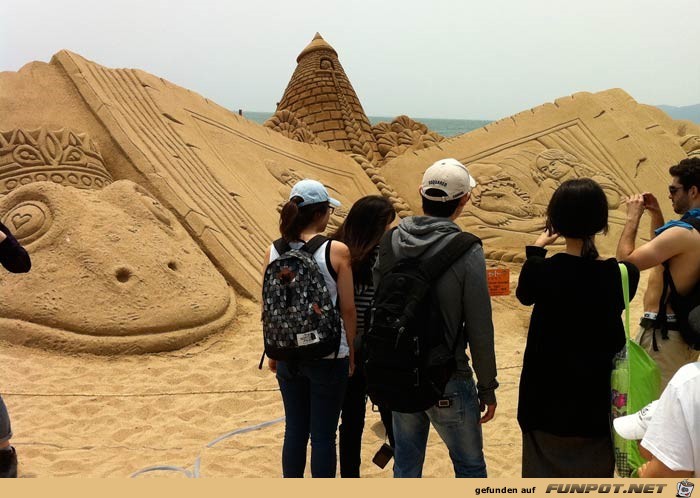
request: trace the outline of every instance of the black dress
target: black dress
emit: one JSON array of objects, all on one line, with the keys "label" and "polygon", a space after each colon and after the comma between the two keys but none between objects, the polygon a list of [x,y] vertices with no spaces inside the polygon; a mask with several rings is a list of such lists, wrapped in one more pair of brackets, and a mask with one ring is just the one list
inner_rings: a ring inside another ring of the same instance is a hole
[{"label": "black dress", "polygon": [[[593,260],[561,253],[545,259],[546,249],[530,246],[526,248],[527,258],[521,272],[516,294],[521,303],[533,306],[519,389],[518,419],[523,435],[523,477],[612,477],[614,468],[614,456],[610,426],[610,380],[613,358],[626,343],[621,314],[624,308],[620,271],[616,259]],[[640,272],[634,265],[627,263],[630,285],[630,299],[635,295]]]}]

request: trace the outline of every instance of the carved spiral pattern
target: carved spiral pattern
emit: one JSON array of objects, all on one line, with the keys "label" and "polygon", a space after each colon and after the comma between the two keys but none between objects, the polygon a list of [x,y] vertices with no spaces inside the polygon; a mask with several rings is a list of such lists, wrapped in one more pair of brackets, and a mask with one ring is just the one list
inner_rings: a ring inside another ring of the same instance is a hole
[{"label": "carved spiral pattern", "polygon": [[409,151],[413,151],[422,149],[433,146],[446,139],[437,133],[428,129],[425,125],[412,119],[407,116],[403,115],[394,119],[391,123],[383,122],[377,124],[372,129],[378,148],[382,164]]},{"label": "carved spiral pattern", "polygon": [[328,146],[301,120],[297,118],[294,113],[288,110],[282,110],[277,112],[262,125],[293,140],[305,143]]}]

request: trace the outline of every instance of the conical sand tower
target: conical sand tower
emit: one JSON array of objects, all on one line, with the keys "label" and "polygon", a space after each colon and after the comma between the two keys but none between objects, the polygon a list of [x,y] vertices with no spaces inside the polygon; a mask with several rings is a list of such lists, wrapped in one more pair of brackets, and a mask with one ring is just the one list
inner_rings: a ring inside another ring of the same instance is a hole
[{"label": "conical sand tower", "polygon": [[[317,33],[311,42],[297,57],[297,66],[278,106],[276,114],[278,121],[283,116],[294,118],[300,121],[322,141],[335,150],[350,154],[359,154],[374,164],[380,159],[370,123],[355,92],[340,63],[336,51]],[[282,111],[289,112],[282,115]]]}]

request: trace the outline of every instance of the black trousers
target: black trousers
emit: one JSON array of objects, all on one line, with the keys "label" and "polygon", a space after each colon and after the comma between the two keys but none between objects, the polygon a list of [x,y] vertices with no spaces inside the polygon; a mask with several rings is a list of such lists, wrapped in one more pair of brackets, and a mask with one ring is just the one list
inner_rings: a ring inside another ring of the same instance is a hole
[{"label": "black trousers", "polygon": [[[341,477],[346,478],[360,477],[362,435],[364,427],[367,398],[366,379],[360,365],[357,365],[353,376],[349,378],[341,413],[341,424],[339,428],[339,457]],[[386,430],[390,445],[394,448],[394,440],[392,426],[392,416],[391,411],[379,407],[380,416]]]}]

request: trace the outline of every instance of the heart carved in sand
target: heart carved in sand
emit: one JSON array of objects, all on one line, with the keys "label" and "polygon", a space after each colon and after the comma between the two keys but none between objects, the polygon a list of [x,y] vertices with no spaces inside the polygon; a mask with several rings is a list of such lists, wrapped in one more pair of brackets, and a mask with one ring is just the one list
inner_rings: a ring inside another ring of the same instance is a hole
[{"label": "heart carved in sand", "polygon": [[11,219],[16,231],[20,229],[21,227],[32,219],[32,215],[28,214],[16,213]]}]

